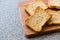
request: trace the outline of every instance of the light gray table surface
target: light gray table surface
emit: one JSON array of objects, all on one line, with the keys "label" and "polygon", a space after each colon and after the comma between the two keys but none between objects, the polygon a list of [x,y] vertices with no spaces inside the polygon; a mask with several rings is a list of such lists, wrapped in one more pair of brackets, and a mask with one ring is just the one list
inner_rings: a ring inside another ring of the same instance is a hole
[{"label": "light gray table surface", "polygon": [[25,0],[0,0],[0,40],[60,40],[60,32],[58,32],[50,34],[37,37],[31,38],[27,38],[24,36],[23,27],[22,29],[21,18],[20,20],[21,17],[19,13],[18,8],[17,6],[19,2],[23,2]]}]

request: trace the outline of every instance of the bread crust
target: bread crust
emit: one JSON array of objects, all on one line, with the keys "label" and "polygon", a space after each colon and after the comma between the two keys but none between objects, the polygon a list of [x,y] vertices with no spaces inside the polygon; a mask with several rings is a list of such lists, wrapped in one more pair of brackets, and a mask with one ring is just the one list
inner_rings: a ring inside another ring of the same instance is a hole
[{"label": "bread crust", "polygon": [[60,0],[48,0],[48,4],[49,8],[53,8],[60,9]]},{"label": "bread crust", "polygon": [[48,9],[46,10],[48,14],[52,15],[51,19],[46,23],[49,25],[56,24],[60,24],[60,10],[54,10]]},{"label": "bread crust", "polygon": [[50,19],[51,15],[49,15],[49,14],[45,12],[46,11],[40,8],[38,6],[35,11],[35,14],[26,19],[25,22],[30,28],[37,32],[40,32],[42,30],[42,26]]},{"label": "bread crust", "polygon": [[24,8],[30,15],[33,15],[35,11],[35,10],[38,6],[43,9],[44,9],[44,10],[48,8],[48,6],[41,0],[36,0],[32,2],[25,5]]}]

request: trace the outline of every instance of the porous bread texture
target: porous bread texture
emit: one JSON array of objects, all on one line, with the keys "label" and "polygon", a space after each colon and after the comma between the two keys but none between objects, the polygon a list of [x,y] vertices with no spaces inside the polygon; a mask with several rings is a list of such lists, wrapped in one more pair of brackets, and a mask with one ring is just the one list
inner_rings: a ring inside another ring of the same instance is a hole
[{"label": "porous bread texture", "polygon": [[46,10],[48,13],[49,14],[52,16],[51,18],[47,23],[48,25],[55,24],[60,24],[60,10],[57,11],[55,10],[48,9]]},{"label": "porous bread texture", "polygon": [[34,15],[31,16],[25,20],[26,24],[32,29],[37,32],[40,32],[41,31],[44,24],[50,19],[51,15],[50,15],[44,10],[38,7],[37,7],[35,11]]},{"label": "porous bread texture", "polygon": [[43,9],[44,9],[44,10],[48,8],[48,6],[41,0],[36,0],[32,2],[25,5],[24,8],[30,15],[33,15],[35,11],[35,10],[38,6]]},{"label": "porous bread texture", "polygon": [[48,4],[50,8],[55,8],[60,9],[60,0],[48,0]]}]

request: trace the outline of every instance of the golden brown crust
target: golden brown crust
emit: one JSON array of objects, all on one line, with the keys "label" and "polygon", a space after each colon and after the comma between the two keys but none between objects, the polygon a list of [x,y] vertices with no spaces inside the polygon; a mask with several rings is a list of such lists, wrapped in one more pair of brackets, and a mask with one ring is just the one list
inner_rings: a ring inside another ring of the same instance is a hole
[{"label": "golden brown crust", "polygon": [[55,8],[60,9],[60,0],[48,0],[48,4],[49,8]]},{"label": "golden brown crust", "polygon": [[32,2],[25,5],[24,7],[27,12],[31,15],[33,15],[35,10],[38,6],[43,9],[44,9],[44,10],[48,8],[48,6],[41,0],[36,0]]},{"label": "golden brown crust", "polygon": [[38,7],[37,8],[35,11],[35,14],[26,19],[26,21],[25,21],[28,26],[32,29],[37,32],[40,32],[42,30],[42,26],[48,21],[51,16],[42,9]]},{"label": "golden brown crust", "polygon": [[60,10],[55,10],[47,9],[46,12],[47,10],[48,14],[52,15],[51,19],[46,23],[49,25],[56,24],[60,24]]}]

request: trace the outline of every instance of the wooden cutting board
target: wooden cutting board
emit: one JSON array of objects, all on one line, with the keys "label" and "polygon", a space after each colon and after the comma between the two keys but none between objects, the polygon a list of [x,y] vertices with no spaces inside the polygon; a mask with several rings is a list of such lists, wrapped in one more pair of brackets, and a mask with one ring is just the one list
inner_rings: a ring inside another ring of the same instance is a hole
[{"label": "wooden cutting board", "polygon": [[[21,21],[22,21],[23,29],[24,30],[24,33],[26,35],[26,37],[33,37],[33,36],[41,35],[42,34],[50,33],[55,31],[60,31],[60,26],[55,25],[55,26],[43,26],[42,31],[40,33],[38,33],[30,29],[29,27],[26,26],[25,21],[26,19],[29,15],[25,11],[23,7],[23,5],[30,2],[23,2],[23,3],[19,3],[18,8],[19,8],[20,14],[21,15]],[[31,1],[30,1],[31,2]]]}]

